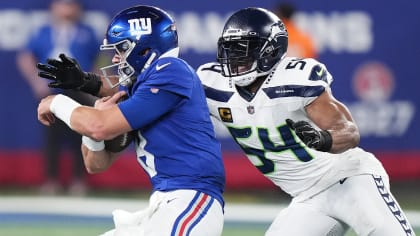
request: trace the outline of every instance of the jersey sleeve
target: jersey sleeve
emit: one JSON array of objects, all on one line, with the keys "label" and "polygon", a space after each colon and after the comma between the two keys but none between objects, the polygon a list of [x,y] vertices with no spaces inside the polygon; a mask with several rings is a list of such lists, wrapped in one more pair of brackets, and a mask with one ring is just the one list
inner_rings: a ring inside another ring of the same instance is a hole
[{"label": "jersey sleeve", "polygon": [[308,64],[311,65],[308,80],[310,81],[319,82],[322,86],[327,87],[329,87],[333,81],[332,75],[329,72],[324,64],[314,59],[307,59],[312,63]]},{"label": "jersey sleeve", "polygon": [[229,86],[229,79],[221,75],[221,67],[219,63],[211,62],[213,63],[207,63],[202,65],[198,68],[197,73],[203,85],[209,110],[212,117],[220,121],[221,121],[217,103],[227,103],[230,98],[235,94]]},{"label": "jersey sleeve", "polygon": [[133,88],[129,99],[119,104],[120,109],[133,129],[137,129],[145,126],[171,110],[184,99],[189,99],[192,95],[192,91],[194,84],[198,80],[194,71],[182,60],[175,58],[162,58],[151,64],[148,70],[139,76]]},{"label": "jersey sleeve", "polygon": [[173,109],[182,101],[182,97],[176,94],[163,90],[154,92],[147,89],[138,89],[133,96],[129,99],[124,101],[118,104],[119,107],[124,116],[127,120],[131,128],[134,130],[144,127],[149,124],[156,120],[160,117]]},{"label": "jersey sleeve", "polygon": [[332,76],[329,72],[324,64],[314,59],[307,59],[310,63],[309,71],[307,79],[308,86],[314,87],[319,89],[312,94],[310,99],[304,100],[304,102],[303,106],[306,106],[313,102],[316,98],[320,96],[324,91],[330,87],[333,80]]},{"label": "jersey sleeve", "polygon": [[290,110],[295,110],[303,108],[311,103],[327,89],[329,88],[333,80],[331,75],[324,64],[312,58],[301,59],[295,58],[286,58],[282,63],[274,77],[279,78],[281,86],[284,90],[290,92],[289,96],[294,98],[290,105]]},{"label": "jersey sleeve", "polygon": [[147,78],[141,86],[144,88],[155,89],[161,89],[189,98],[191,97],[195,76],[195,71],[183,61],[179,59],[175,58],[162,58],[156,62],[151,65],[152,68],[148,72],[149,74],[145,76]]}]

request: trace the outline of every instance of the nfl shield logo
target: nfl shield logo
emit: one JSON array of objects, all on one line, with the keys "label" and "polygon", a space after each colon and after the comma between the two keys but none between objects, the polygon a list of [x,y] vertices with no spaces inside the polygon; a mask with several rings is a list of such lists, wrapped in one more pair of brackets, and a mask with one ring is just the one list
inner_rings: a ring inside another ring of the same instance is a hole
[{"label": "nfl shield logo", "polygon": [[252,105],[248,106],[247,105],[247,110],[249,114],[254,114],[255,111],[254,106],[250,106]]}]

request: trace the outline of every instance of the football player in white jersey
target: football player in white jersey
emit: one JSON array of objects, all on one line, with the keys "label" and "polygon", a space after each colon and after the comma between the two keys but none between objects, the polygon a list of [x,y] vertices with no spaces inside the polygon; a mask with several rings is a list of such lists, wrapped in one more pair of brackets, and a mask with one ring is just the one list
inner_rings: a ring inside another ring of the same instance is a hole
[{"label": "football player in white jersey", "polygon": [[258,170],[293,198],[290,205],[280,212],[265,235],[309,236],[342,235],[351,227],[358,235],[391,236],[415,234],[406,217],[390,191],[387,173],[374,155],[358,147],[360,137],[358,129],[347,107],[333,96],[330,86],[333,80],[325,65],[314,59],[285,57],[288,43],[288,34],[282,21],[271,12],[260,8],[245,8],[236,12],[227,20],[218,43],[217,63],[208,63],[199,67],[198,72],[204,86],[211,115],[224,124],[232,136]]}]

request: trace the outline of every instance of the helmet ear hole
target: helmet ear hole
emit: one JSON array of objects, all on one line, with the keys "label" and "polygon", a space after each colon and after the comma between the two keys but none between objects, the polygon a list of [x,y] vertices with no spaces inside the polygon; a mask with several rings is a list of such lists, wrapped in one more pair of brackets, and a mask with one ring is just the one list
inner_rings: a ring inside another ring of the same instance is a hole
[{"label": "helmet ear hole", "polygon": [[123,51],[127,51],[128,50],[130,46],[128,42],[124,42],[121,46],[121,48]]},{"label": "helmet ear hole", "polygon": [[146,48],[142,50],[137,54],[140,56],[145,56],[150,50],[150,48]]},{"label": "helmet ear hole", "polygon": [[278,48],[274,50],[273,50],[270,55],[272,57],[276,57],[279,53],[279,48]]},{"label": "helmet ear hole", "polygon": [[131,74],[133,71],[131,68],[127,67],[128,68],[124,68],[124,73],[127,74]]}]

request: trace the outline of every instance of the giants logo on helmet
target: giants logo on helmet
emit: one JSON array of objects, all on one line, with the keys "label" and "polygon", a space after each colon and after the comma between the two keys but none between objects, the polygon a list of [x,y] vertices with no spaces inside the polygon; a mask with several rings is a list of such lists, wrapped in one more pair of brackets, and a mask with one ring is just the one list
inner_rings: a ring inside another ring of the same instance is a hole
[{"label": "giants logo on helmet", "polygon": [[128,20],[128,22],[130,25],[130,31],[132,35],[136,35],[137,40],[141,38],[139,37],[142,35],[150,34],[152,33],[151,20],[150,18],[141,18],[137,19],[132,19]]}]

